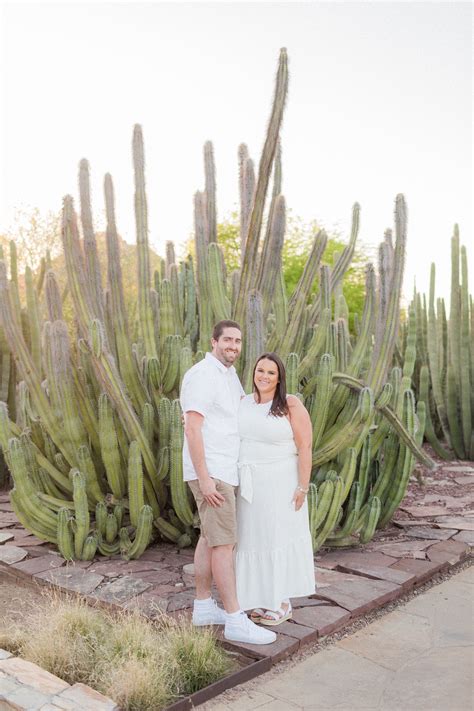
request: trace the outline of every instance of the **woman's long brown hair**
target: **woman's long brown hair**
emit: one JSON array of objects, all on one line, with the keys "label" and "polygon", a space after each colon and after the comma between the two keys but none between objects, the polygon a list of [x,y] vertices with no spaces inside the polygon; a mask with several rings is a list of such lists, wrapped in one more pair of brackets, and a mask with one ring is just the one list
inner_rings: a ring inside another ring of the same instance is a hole
[{"label": "woman's long brown hair", "polygon": [[278,382],[270,410],[270,414],[277,417],[282,417],[289,414],[289,407],[287,402],[286,379],[286,373],[284,364],[278,355],[272,351],[261,355],[257,360],[254,367],[252,380],[253,386],[253,390],[257,397],[257,400],[260,404],[261,398],[260,393],[255,383],[255,375],[256,369],[260,361],[267,359],[275,363],[278,369]]}]

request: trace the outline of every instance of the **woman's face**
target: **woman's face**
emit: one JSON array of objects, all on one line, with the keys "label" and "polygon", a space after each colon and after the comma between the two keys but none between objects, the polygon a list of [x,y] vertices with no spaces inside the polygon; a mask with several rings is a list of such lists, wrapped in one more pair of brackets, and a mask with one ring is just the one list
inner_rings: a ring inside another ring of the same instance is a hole
[{"label": "woman's face", "polygon": [[261,395],[268,394],[273,394],[276,390],[277,385],[279,381],[279,373],[277,364],[271,360],[264,358],[258,362],[255,370],[254,383]]}]

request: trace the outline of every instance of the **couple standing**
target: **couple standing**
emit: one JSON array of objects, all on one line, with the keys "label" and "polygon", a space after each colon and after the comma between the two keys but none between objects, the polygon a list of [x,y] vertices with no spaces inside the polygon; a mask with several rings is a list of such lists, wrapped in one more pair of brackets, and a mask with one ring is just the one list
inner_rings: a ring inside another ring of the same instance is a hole
[{"label": "couple standing", "polygon": [[[227,320],[215,325],[211,342],[212,352],[185,373],[180,398],[185,421],[185,440],[183,452],[184,479],[188,482],[196,501],[201,523],[201,535],[195,551],[196,598],[194,602],[193,621],[194,625],[225,624],[224,635],[227,640],[266,645],[276,639],[275,633],[254,623],[266,626],[276,625],[291,617],[290,597],[311,595],[315,589],[314,566],[306,497],[311,472],[312,431],[310,418],[302,403],[295,396],[286,394],[285,368],[279,357],[272,353],[263,354],[256,363],[253,375],[253,393],[246,396],[233,365],[241,352],[242,336],[240,327],[236,322]],[[224,608],[219,608],[211,595],[212,579],[217,586]],[[250,619],[243,610],[252,610]]]}]

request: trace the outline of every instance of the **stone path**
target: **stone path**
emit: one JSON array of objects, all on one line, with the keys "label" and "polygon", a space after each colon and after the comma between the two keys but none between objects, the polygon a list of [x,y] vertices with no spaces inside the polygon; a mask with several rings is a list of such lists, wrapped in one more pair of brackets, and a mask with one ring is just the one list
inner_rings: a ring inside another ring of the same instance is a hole
[{"label": "stone path", "polygon": [[364,628],[321,651],[276,673],[264,674],[255,681],[238,687],[204,705],[202,711],[290,711],[297,709],[308,711],[356,711],[467,711],[473,707],[474,691],[474,633],[473,618],[474,568],[470,567],[436,586]]},{"label": "stone path", "polygon": [[[369,544],[348,550],[324,551],[315,558],[317,590],[313,597],[293,601],[296,609],[292,621],[279,626],[277,641],[266,647],[225,643],[229,647],[251,659],[266,659],[270,665],[295,652],[303,646],[331,633],[358,617],[395,599],[470,555],[474,536],[474,463],[442,462],[436,472],[425,473],[425,487],[412,480],[402,506],[389,527],[377,533]],[[152,617],[162,610],[172,615],[189,615],[194,597],[193,550],[178,550],[172,545],[160,543],[148,549],[138,561],[125,562],[119,556],[108,559],[99,557],[90,562],[67,564],[51,546],[37,539],[22,528],[15,517],[7,494],[0,494],[0,585],[2,572],[10,578],[53,586],[80,594],[93,601],[128,609],[137,608]]]}]

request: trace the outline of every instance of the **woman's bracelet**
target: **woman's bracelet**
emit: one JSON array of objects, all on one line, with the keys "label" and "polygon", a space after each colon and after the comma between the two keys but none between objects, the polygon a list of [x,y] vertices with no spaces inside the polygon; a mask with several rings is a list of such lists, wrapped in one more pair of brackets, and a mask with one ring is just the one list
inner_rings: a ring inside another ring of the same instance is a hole
[{"label": "woman's bracelet", "polygon": [[296,488],[298,490],[305,494],[307,494],[309,490],[309,487],[308,489],[304,489],[301,485],[298,484]]}]

